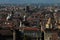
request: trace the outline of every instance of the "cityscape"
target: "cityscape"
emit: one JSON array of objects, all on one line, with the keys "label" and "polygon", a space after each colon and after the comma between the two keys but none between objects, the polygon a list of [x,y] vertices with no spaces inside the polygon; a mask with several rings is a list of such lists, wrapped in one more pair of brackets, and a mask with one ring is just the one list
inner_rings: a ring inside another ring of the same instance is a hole
[{"label": "cityscape", "polygon": [[[5,1],[3,4],[0,3],[0,36],[0,40],[60,40],[60,5],[58,1],[56,4],[55,0],[52,4],[52,1],[48,2],[49,1],[45,1],[48,3],[40,3],[40,1],[38,2],[36,2],[36,0],[34,1],[38,4],[36,4],[32,1],[31,5],[30,2],[29,4],[24,1],[26,3],[24,4],[21,0],[21,4],[16,3],[18,2],[12,4],[12,2],[10,5],[11,0],[9,3],[7,0],[7,4]],[[28,2],[27,0],[26,1]],[[1,2],[3,1],[0,1]]]}]

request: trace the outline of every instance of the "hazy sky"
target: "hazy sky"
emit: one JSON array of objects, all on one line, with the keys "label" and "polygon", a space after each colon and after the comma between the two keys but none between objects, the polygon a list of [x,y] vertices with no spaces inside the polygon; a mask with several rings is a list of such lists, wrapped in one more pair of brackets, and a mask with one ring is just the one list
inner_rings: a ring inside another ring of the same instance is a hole
[{"label": "hazy sky", "polygon": [[15,3],[19,4],[26,3],[60,3],[60,0],[0,0],[0,3]]}]

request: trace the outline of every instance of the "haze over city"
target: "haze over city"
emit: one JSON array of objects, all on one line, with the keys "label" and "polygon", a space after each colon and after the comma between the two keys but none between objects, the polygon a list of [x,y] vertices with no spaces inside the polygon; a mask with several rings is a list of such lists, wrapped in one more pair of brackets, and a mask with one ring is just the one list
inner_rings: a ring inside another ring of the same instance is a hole
[{"label": "haze over city", "polygon": [[60,3],[60,0],[0,0],[0,4],[2,4],[7,3],[5,4],[9,3],[16,4],[20,4],[29,3],[27,4],[36,3],[34,4],[41,3]]},{"label": "haze over city", "polygon": [[60,0],[0,0],[0,40],[60,40]]}]

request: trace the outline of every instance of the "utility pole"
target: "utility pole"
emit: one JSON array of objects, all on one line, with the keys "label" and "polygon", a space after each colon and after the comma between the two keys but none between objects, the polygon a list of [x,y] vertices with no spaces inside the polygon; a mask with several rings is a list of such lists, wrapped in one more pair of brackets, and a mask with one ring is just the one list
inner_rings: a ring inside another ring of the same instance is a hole
[{"label": "utility pole", "polygon": [[44,33],[45,32],[41,31],[41,40],[44,40]]},{"label": "utility pole", "polygon": [[38,33],[36,31],[36,40],[38,40]]},{"label": "utility pole", "polygon": [[13,32],[13,40],[16,40],[16,34],[14,29]]}]

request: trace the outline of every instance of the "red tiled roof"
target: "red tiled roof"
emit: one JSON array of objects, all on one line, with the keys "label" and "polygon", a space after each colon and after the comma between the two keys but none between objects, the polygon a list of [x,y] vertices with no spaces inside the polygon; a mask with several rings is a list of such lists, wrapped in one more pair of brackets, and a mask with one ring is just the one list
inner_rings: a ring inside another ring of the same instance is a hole
[{"label": "red tiled roof", "polygon": [[0,21],[5,21],[6,19],[7,18],[4,18],[0,19]]},{"label": "red tiled roof", "polygon": [[12,35],[12,32],[9,30],[0,30],[0,34],[3,35]]},{"label": "red tiled roof", "polygon": [[26,27],[28,28],[24,28],[24,30],[31,31],[37,31],[41,29],[36,28]]},{"label": "red tiled roof", "polygon": [[14,24],[12,23],[14,22],[8,21],[5,23],[4,22],[2,26],[4,27],[11,28],[12,28]]}]

